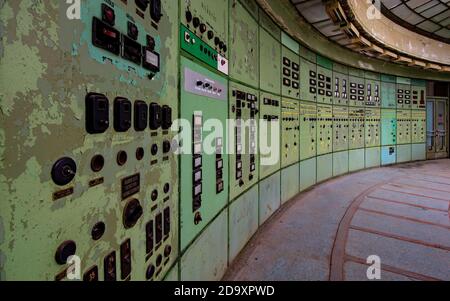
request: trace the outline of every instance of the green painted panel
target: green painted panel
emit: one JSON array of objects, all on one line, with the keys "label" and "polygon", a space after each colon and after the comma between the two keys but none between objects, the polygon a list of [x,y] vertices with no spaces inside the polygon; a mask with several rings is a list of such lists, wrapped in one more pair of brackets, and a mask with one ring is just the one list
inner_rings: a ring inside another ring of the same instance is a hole
[{"label": "green painted panel", "polygon": [[365,147],[368,148],[379,146],[381,145],[381,110],[373,108],[366,108],[365,113]]},{"label": "green painted panel", "polygon": [[381,135],[382,139],[381,140],[381,144],[384,146],[395,145],[397,142],[397,119],[396,110],[385,109],[381,109]]},{"label": "green painted panel", "polygon": [[315,64],[316,64],[316,61],[317,57],[316,53],[307,48],[303,46],[300,46],[300,53],[301,57]]},{"label": "green painted panel", "polygon": [[395,83],[393,84],[397,83],[397,79],[396,76],[393,75],[381,74],[381,81],[388,83]]},{"label": "green painted panel", "polygon": [[235,120],[236,124],[233,131],[229,131],[228,141],[236,141],[230,145],[235,145],[234,152],[228,156],[230,165],[229,177],[230,175],[229,183],[230,187],[229,198],[232,200],[256,184],[259,180],[259,159],[257,146],[258,146],[258,129],[259,116],[258,112],[259,104],[259,91],[230,81],[229,86],[229,115],[230,119]]},{"label": "green painted panel", "polygon": [[332,106],[322,105],[317,105],[317,155],[327,154],[332,152],[333,142],[333,128],[332,130],[333,124],[333,115]]},{"label": "green painted panel", "polygon": [[411,125],[411,117],[412,111],[410,110],[397,110],[397,143],[400,144],[411,144],[412,139],[411,130],[412,130]]},{"label": "green painted panel", "polygon": [[384,108],[395,109],[397,105],[396,92],[396,85],[395,83],[381,82],[381,96],[382,108]]},{"label": "green painted panel", "polygon": [[259,197],[258,192],[258,186],[255,186],[240,197],[229,206],[229,261],[232,262],[254,234],[258,228],[259,224],[258,219],[258,201]]},{"label": "green painted panel", "polygon": [[405,145],[398,145],[397,148],[397,163],[403,163],[408,162],[412,160],[412,149],[411,144],[407,144]]},{"label": "green painted panel", "polygon": [[411,79],[411,85],[413,86],[417,86],[422,88],[426,88],[427,82],[426,80],[418,79]]},{"label": "green painted panel", "polygon": [[293,39],[287,34],[284,32],[282,32],[281,35],[281,41],[282,45],[283,45],[289,49],[293,52],[298,55],[300,52],[300,45]]},{"label": "green painted panel", "polygon": [[381,79],[381,75],[378,73],[373,72],[369,71],[365,71],[365,78],[371,80],[376,81],[380,81]]},{"label": "green painted panel", "polygon": [[250,14],[238,0],[232,0],[230,3],[230,47],[229,51],[230,55],[230,76],[231,78],[245,83],[250,86],[257,87],[259,86],[259,47],[256,45],[259,45],[258,23],[252,18]]},{"label": "green painted panel", "polygon": [[366,148],[365,159],[365,167],[368,168],[379,167],[381,164],[381,148],[379,147],[374,147],[372,148]]},{"label": "green painted panel", "polygon": [[[154,52],[159,53],[162,70],[154,73],[141,66],[141,62],[128,60],[119,55],[95,46],[92,42],[92,27],[96,28],[94,18],[101,19],[101,6],[104,2],[99,0],[81,1],[81,19],[68,21],[66,14],[66,6],[59,1],[39,1],[31,3],[23,1],[3,2],[0,11],[0,27],[9,40],[2,42],[0,73],[2,143],[0,149],[1,156],[0,247],[0,280],[18,280],[53,281],[68,267],[55,262],[55,252],[64,242],[70,240],[76,243],[76,255],[82,259],[82,275],[92,267],[97,266],[100,280],[105,280],[103,260],[115,251],[116,261],[120,263],[120,246],[130,240],[132,270],[130,275],[118,273],[116,279],[145,280],[145,272],[169,246],[173,252],[163,260],[168,262],[155,273],[154,280],[162,280],[178,255],[178,164],[175,154],[159,152],[150,161],[152,144],[161,145],[172,140],[173,135],[161,129],[137,131],[133,128],[121,133],[114,130],[112,124],[103,134],[88,134],[86,130],[86,92],[102,93],[109,99],[109,116],[113,116],[113,103],[116,97],[125,97],[134,102],[138,99],[147,103],[154,102],[172,108],[173,117],[178,116],[178,40],[177,1],[162,5],[162,17],[159,23],[160,31],[152,27],[148,15],[144,21],[137,16],[135,3],[126,6],[118,1],[108,1],[115,5],[116,23],[111,35],[126,34],[128,21],[134,23],[140,32],[137,41],[146,46],[146,34],[153,36],[155,41]],[[165,239],[151,255],[145,248],[146,224],[165,211],[172,227],[164,227],[169,233],[161,233]],[[57,184],[52,179],[52,166],[66,155],[77,165],[61,172],[67,180]],[[126,218],[128,230],[124,223],[124,208],[136,200],[140,203],[143,213],[132,228],[130,219]],[[131,176],[135,185],[139,174],[140,185],[122,195],[122,184]],[[106,231],[100,241],[94,242],[91,233],[94,228],[101,230],[101,221],[106,225]],[[93,167],[91,162],[95,155],[101,155],[104,163],[103,169],[96,159]],[[119,152],[122,164],[126,151],[128,161],[120,166],[116,163]],[[153,203],[148,200],[155,189],[160,193]],[[138,149],[145,149],[144,159],[135,155]],[[106,100],[102,97],[98,103],[100,108],[105,109]],[[164,194],[165,185],[169,183],[169,190]],[[74,179],[66,176],[75,172]]]},{"label": "green painted panel", "polygon": [[259,17],[259,7],[256,1],[252,0],[231,0],[232,4],[235,5],[239,2],[246,7],[246,8],[257,21]]},{"label": "green painted panel", "polygon": [[344,65],[334,62],[333,63],[333,71],[339,73],[344,74],[342,75],[347,75],[348,77],[348,67]]},{"label": "green painted panel", "polygon": [[260,28],[260,89],[269,92],[277,94],[281,94],[281,44],[276,40],[268,33],[264,29]]},{"label": "green painted panel", "polygon": [[348,173],[349,169],[349,153],[348,151],[344,151],[342,152],[337,152],[333,153],[333,176],[339,176]]},{"label": "green painted panel", "polygon": [[317,182],[319,183],[324,181],[333,177],[333,154],[327,154],[329,155],[318,156],[317,159]]},{"label": "green painted panel", "polygon": [[281,30],[272,20],[264,11],[264,10],[260,8],[259,18],[260,18],[259,22],[260,22],[261,27],[265,29],[268,33],[278,41],[280,41],[281,37]]},{"label": "green painted panel", "polygon": [[317,82],[317,69],[315,64],[301,57],[300,64],[300,99],[306,101],[311,101],[316,102],[317,98],[317,91],[318,87]]},{"label": "green painted panel", "polygon": [[415,161],[426,160],[426,144],[412,144],[412,161]]},{"label": "green painted panel", "polygon": [[317,78],[318,76],[317,85],[318,85],[317,92],[317,103],[333,104],[333,92],[332,77],[333,77],[331,69],[328,69],[318,65],[317,68]]},{"label": "green painted panel", "polygon": [[227,210],[223,210],[219,215],[200,235],[183,255],[180,261],[181,281],[219,281],[223,276],[228,266],[228,214]]},{"label": "green painted panel", "polygon": [[[218,0],[210,0],[206,1],[200,0],[191,0],[189,1],[180,1],[180,11],[181,23],[195,33],[200,39],[219,52],[223,56],[227,57],[227,49],[220,49],[215,43],[215,39],[216,37],[226,45],[228,41],[228,1]],[[213,32],[214,38],[209,39],[208,34],[209,30]],[[200,26],[195,27],[194,20],[199,19]],[[202,25],[205,25],[206,30],[202,32]],[[192,17],[191,18],[187,18],[188,11]]]},{"label": "green painted panel", "polygon": [[[199,155],[193,155],[193,150],[189,149],[189,154],[181,155],[181,194],[183,198],[181,205],[181,245],[182,251],[228,203],[228,156],[222,156],[222,178],[217,178],[217,165],[218,159],[215,153],[203,152]],[[185,134],[189,137],[194,137],[195,132],[199,132],[201,141],[210,135],[215,133],[204,129],[196,129],[197,123],[202,126],[211,119],[220,120],[224,125],[228,116],[228,103],[227,98],[228,84],[226,80],[198,65],[182,57],[181,62],[181,81],[184,88],[181,92],[181,118],[190,122],[192,129],[190,134]],[[201,95],[201,91],[193,93],[185,89],[190,85],[195,86],[198,79],[220,89],[222,93],[214,98]],[[220,132],[218,138],[222,138],[222,146],[227,145],[227,137]],[[224,189],[220,191],[217,186],[219,182],[223,182]],[[196,189],[202,190],[198,198],[194,196]],[[201,180],[195,181],[194,175],[199,176]],[[183,142],[189,147],[195,143]],[[198,165],[194,174],[194,165]],[[201,174],[197,174],[201,169]],[[194,123],[196,119],[200,120]]]},{"label": "green painted panel", "polygon": [[365,108],[350,108],[349,111],[349,149],[356,149],[363,148],[365,145]]},{"label": "green painted panel", "polygon": [[300,154],[299,156],[300,148],[300,122],[299,118],[300,110],[300,105],[299,101],[290,99],[282,99],[281,126],[281,167],[283,168],[292,164],[300,161]]},{"label": "green painted panel", "polygon": [[350,67],[349,68],[349,75],[354,77],[365,78],[365,71],[362,69],[358,69]]},{"label": "green painted panel", "polygon": [[259,224],[261,225],[265,222],[280,208],[281,202],[281,176],[280,172],[276,172],[276,173],[269,177],[265,179],[260,181],[259,186]]},{"label": "green painted panel", "polygon": [[333,70],[333,61],[329,60],[329,59],[319,55],[317,55],[317,65],[322,67],[326,69]]},{"label": "green painted panel", "polygon": [[317,152],[317,106],[315,103],[301,102],[300,105],[300,158],[302,161],[316,156]]},{"label": "green painted panel", "polygon": [[284,204],[298,194],[299,190],[300,178],[300,173],[299,164],[295,164],[282,170],[281,171],[281,203]]},{"label": "green painted panel", "polygon": [[179,266],[177,263],[169,272],[166,276],[164,280],[164,281],[169,282],[174,282],[179,281]]},{"label": "green painted panel", "polygon": [[350,76],[349,79],[350,83],[349,94],[349,106],[358,106],[362,107],[365,106],[366,94],[367,94],[366,90],[365,79],[361,77]]},{"label": "green painted panel", "polygon": [[287,48],[283,46],[282,51],[282,95],[287,97],[299,99],[300,97],[300,57],[296,54]]},{"label": "green painted panel", "polygon": [[300,191],[303,191],[309,188],[317,183],[317,173],[316,167],[317,169],[317,165],[316,157],[300,162]]},{"label": "green painted panel", "polygon": [[361,170],[365,168],[365,149],[358,149],[354,150],[350,150],[349,153],[349,171],[352,172]]},{"label": "green painted panel", "polygon": [[411,127],[412,143],[416,144],[425,143],[426,141],[426,111],[417,111],[413,110],[411,113]]},{"label": "green painted panel", "polygon": [[[276,146],[281,144],[280,130],[281,124],[280,125],[281,115],[281,101],[280,97],[266,92],[260,92],[260,110],[259,115],[261,119],[267,122],[267,126],[260,126],[259,129],[261,137],[267,137],[268,146],[273,146],[279,150]],[[273,160],[276,163],[270,164],[262,164],[263,159],[270,159],[272,154],[260,154],[260,179],[263,179],[272,174],[280,170],[281,166],[281,155],[279,152]],[[272,131],[272,126],[274,127]]]},{"label": "green painted panel", "polygon": [[401,77],[397,77],[396,80],[397,84],[401,84],[409,86],[411,85],[411,79],[409,78]]},{"label": "green painted panel", "polygon": [[397,88],[396,86],[397,92],[397,109],[410,109],[412,106],[412,99],[411,86],[409,85],[401,84],[397,84]]},{"label": "green painted panel", "polygon": [[345,73],[338,72],[334,71],[333,74],[333,82],[332,87],[334,92],[333,93],[333,104],[336,105],[346,105],[346,107],[349,103],[349,78],[347,74]]},{"label": "green painted panel", "polygon": [[349,116],[348,107],[333,106],[333,129],[334,133],[333,140],[333,151],[338,152],[348,150],[349,146]]}]

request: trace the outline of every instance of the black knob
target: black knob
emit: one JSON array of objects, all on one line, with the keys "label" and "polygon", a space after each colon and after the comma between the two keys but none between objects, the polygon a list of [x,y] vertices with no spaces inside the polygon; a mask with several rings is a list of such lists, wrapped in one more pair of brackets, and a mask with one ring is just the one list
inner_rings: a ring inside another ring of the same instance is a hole
[{"label": "black knob", "polygon": [[194,28],[195,28],[199,27],[200,23],[200,21],[198,17],[194,17],[193,20],[193,24]]},{"label": "black knob", "polygon": [[225,43],[222,48],[223,52],[227,52],[227,47]]},{"label": "black knob", "polygon": [[222,49],[223,49],[224,45],[225,45],[224,42],[220,41],[219,44],[219,48]]},{"label": "black knob", "polygon": [[200,26],[200,32],[202,33],[206,32],[207,29],[206,24],[202,23]]},{"label": "black knob", "polygon": [[95,225],[94,226],[91,232],[92,238],[92,239],[96,241],[100,239],[104,234],[106,229],[106,225],[102,222],[100,222]]},{"label": "black knob", "polygon": [[171,144],[170,141],[164,141],[163,144],[163,151],[165,154],[170,152],[171,148]]},{"label": "black knob", "polygon": [[156,156],[158,152],[158,147],[155,143],[153,146],[152,144],[151,152],[153,156]]},{"label": "black knob", "polygon": [[77,167],[75,162],[73,159],[66,157],[59,159],[53,166],[51,174],[53,180],[56,185],[63,186],[69,184],[74,178],[76,174],[77,170]]},{"label": "black knob", "polygon": [[214,42],[216,46],[220,44],[220,39],[217,37],[215,37]]},{"label": "black knob", "polygon": [[214,35],[213,31],[211,30],[209,30],[207,34],[207,36],[209,40],[213,39]]},{"label": "black knob", "polygon": [[193,17],[191,12],[190,11],[186,11],[186,21],[189,23],[192,21]]},{"label": "black knob", "polygon": [[152,279],[155,273],[155,267],[152,265],[151,265],[147,268],[146,275],[147,280],[148,280]]},{"label": "black knob", "polygon": [[123,220],[125,228],[129,229],[130,228],[134,227],[143,214],[143,209],[138,200],[136,199],[131,199],[133,200],[129,201],[125,207],[124,212]]},{"label": "black knob", "polygon": [[64,265],[68,263],[67,262],[68,258],[76,254],[76,243],[73,241],[69,240],[62,243],[58,248],[55,254],[55,258],[56,262],[60,265]]}]

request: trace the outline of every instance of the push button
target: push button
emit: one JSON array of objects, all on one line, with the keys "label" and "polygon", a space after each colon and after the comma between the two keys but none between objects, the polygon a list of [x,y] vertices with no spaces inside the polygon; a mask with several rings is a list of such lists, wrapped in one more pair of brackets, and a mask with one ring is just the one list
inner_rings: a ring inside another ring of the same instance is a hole
[{"label": "push button", "polygon": [[93,134],[97,134],[104,133],[108,129],[109,125],[109,101],[105,95],[101,94],[93,93],[89,93],[86,97],[85,101],[86,111],[86,129],[88,133]]},{"label": "push button", "polygon": [[132,106],[131,102],[127,99],[125,98],[119,97],[115,99],[114,104],[114,127],[117,132],[125,132],[129,130],[131,126],[132,114]]},{"label": "push button", "polygon": [[150,129],[153,130],[157,130],[161,126],[162,120],[162,111],[161,107],[157,104],[155,103],[151,103],[150,106]]},{"label": "push button", "polygon": [[134,121],[134,126],[136,131],[143,131],[147,128],[148,122],[148,105],[143,101],[136,101],[134,107],[135,114]]},{"label": "push button", "polygon": [[77,247],[75,242],[71,240],[62,243],[58,248],[55,254],[55,258],[56,262],[60,265],[64,265],[68,263],[67,262],[68,258],[74,255],[75,255]]}]

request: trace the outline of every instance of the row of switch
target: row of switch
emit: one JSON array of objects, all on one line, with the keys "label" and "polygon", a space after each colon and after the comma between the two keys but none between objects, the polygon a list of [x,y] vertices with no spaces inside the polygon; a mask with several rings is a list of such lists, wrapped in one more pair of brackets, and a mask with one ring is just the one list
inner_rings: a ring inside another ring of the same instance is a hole
[{"label": "row of switch", "polygon": [[219,37],[215,36],[214,32],[212,29],[208,29],[207,25],[201,21],[199,17],[194,17],[191,11],[187,10],[185,14],[186,20],[188,24],[192,23],[194,29],[199,29],[199,30],[202,35],[205,33],[209,41],[214,39],[214,43],[217,49],[225,53],[228,51],[227,46]]},{"label": "row of switch", "polygon": [[[149,126],[151,130],[157,130],[160,128],[167,131],[172,125],[172,109],[168,106],[161,106],[155,103],[148,105],[143,101],[138,100],[134,104],[134,127],[136,131],[143,131]],[[89,93],[86,97],[86,128],[88,133],[93,134],[105,133],[110,124],[109,117],[109,100],[105,95],[96,93]],[[132,103],[128,99],[121,97],[117,97],[114,101],[114,129],[118,132],[126,132],[132,127]]]}]

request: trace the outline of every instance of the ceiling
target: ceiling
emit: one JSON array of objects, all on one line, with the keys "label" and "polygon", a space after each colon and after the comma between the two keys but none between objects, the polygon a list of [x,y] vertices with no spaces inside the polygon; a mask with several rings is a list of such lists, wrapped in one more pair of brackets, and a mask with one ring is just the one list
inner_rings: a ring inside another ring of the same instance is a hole
[{"label": "ceiling", "polygon": [[380,0],[382,5],[381,10],[382,14],[389,18],[393,21],[403,26],[418,33],[450,44],[450,0]]}]

